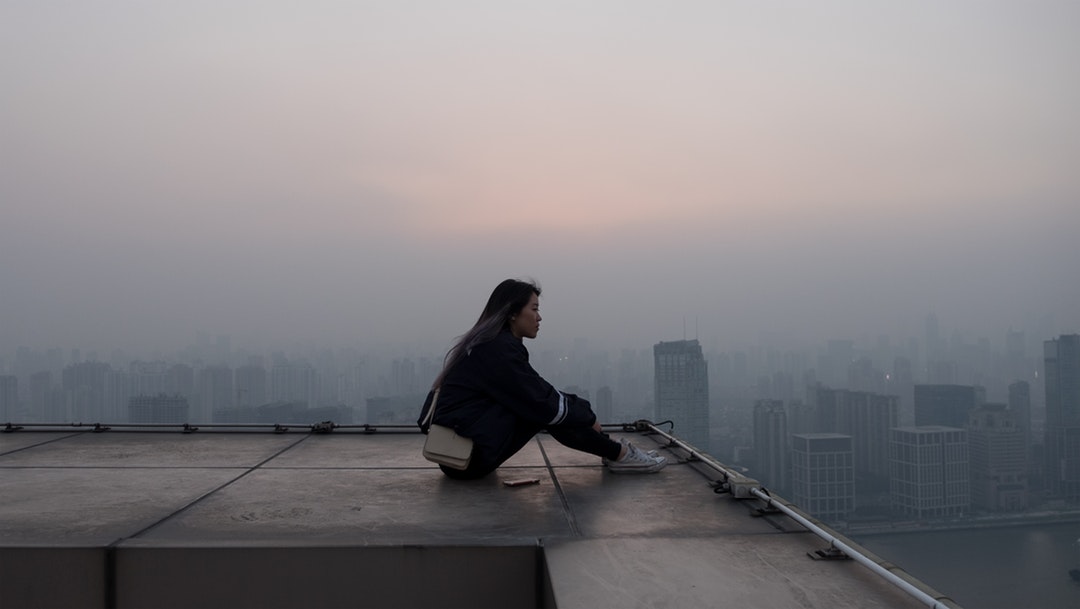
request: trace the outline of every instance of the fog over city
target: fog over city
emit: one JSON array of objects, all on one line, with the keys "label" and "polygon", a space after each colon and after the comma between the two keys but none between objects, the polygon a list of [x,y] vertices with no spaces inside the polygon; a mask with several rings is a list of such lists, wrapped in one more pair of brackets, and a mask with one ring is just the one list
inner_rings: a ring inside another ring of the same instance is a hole
[{"label": "fog over city", "polygon": [[541,347],[586,338],[596,347],[648,349],[654,342],[695,336],[711,347],[921,335],[930,312],[949,330],[1001,344],[1009,328],[1024,330],[1032,344],[1080,329],[1080,178],[1075,166],[1080,154],[1080,4],[1073,2],[738,3],[242,2],[129,3],[103,2],[6,2],[0,5],[0,207],[0,353],[9,358],[18,345],[162,353],[192,343],[199,334],[232,336],[233,345],[257,350],[297,344],[414,346],[440,353],[474,321],[493,285],[505,277],[532,277],[543,285]]}]

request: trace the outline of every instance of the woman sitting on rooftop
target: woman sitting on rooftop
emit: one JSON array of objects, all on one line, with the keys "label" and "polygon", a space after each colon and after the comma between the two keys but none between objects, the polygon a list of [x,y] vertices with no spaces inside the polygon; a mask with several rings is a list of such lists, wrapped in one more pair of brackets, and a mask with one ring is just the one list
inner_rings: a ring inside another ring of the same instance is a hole
[{"label": "woman sitting on rooftop", "polygon": [[486,476],[515,454],[539,432],[545,430],[562,445],[598,456],[611,471],[622,473],[647,473],[659,471],[667,464],[664,457],[643,451],[626,441],[616,442],[604,434],[588,401],[575,395],[558,391],[532,368],[523,338],[536,338],[541,320],[539,309],[540,286],[532,282],[507,279],[495,288],[476,324],[460,338],[450,350],[425,402],[418,424],[427,433],[425,421],[435,390],[440,390],[433,422],[452,429],[460,436],[472,439],[473,447],[468,467],[462,471],[440,464],[443,473],[452,478],[471,479]]}]

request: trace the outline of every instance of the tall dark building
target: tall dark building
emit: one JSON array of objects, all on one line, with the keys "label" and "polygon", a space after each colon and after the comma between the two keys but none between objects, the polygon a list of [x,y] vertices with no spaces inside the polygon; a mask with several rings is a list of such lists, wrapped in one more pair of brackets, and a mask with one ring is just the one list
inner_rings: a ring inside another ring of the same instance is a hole
[{"label": "tall dark building", "polygon": [[866,392],[827,388],[819,385],[807,391],[816,414],[816,431],[822,433],[835,433],[851,436],[852,440],[855,470],[861,473],[868,473],[886,478],[890,472],[888,446],[891,429],[899,425],[899,397]]},{"label": "tall dark building", "polygon": [[236,399],[235,403],[237,407],[255,407],[267,403],[267,386],[268,386],[266,369],[260,365],[251,364],[239,367],[235,371],[235,383]]},{"label": "tall dark building", "polygon": [[930,426],[934,425],[961,428],[966,428],[972,410],[985,402],[985,390],[979,386],[953,385],[946,384],[918,385],[914,385],[914,417],[916,426]]},{"label": "tall dark building", "polygon": [[702,450],[709,451],[709,410],[707,366],[698,340],[683,340],[654,344],[655,406],[657,422],[671,420],[677,435]]},{"label": "tall dark building", "polygon": [[1080,502],[1080,334],[1063,335],[1044,344],[1046,418],[1045,443],[1046,471],[1046,486],[1051,496],[1070,502]]},{"label": "tall dark building", "polygon": [[62,385],[66,396],[72,406],[70,413],[73,422],[102,422],[104,415],[106,375],[111,369],[110,365],[99,362],[82,362],[67,366],[62,373]]},{"label": "tall dark building", "polygon": [[0,375],[0,424],[9,422],[20,419],[21,414],[18,407],[18,378],[14,375]]},{"label": "tall dark building", "polygon": [[181,424],[189,422],[189,405],[186,398],[178,395],[170,396],[159,394],[155,396],[145,395],[134,396],[129,399],[129,419],[132,423],[141,424]]},{"label": "tall dark building", "polygon": [[782,400],[758,400],[755,404],[753,413],[754,453],[758,472],[757,476],[764,483],[778,490],[785,491],[789,486],[789,443],[786,412]]},{"label": "tall dark building", "polygon": [[1024,441],[1024,450],[1025,468],[1030,470],[1031,464],[1032,430],[1030,384],[1025,381],[1016,381],[1008,386],[1008,409],[1015,413],[1016,423],[1022,430]]},{"label": "tall dark building", "polygon": [[994,511],[1017,511],[1025,509],[1028,504],[1028,471],[1024,437],[1028,433],[1019,425],[1017,413],[1002,404],[984,404],[973,411],[968,428],[968,433],[972,504],[977,508]]},{"label": "tall dark building", "polygon": [[613,404],[613,393],[611,388],[607,386],[603,386],[596,391],[596,398],[592,403],[593,408],[598,420],[603,423],[615,422]]}]

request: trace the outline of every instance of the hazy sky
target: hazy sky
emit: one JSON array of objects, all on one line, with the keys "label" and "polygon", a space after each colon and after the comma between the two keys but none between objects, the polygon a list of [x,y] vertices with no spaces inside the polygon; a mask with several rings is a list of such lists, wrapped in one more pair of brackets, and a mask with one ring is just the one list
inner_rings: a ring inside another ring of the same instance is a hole
[{"label": "hazy sky", "polygon": [[1009,1],[691,2],[224,2],[10,1],[0,6],[0,353],[19,345],[167,349],[191,343],[197,332],[232,334],[235,344],[310,341],[447,343],[473,323],[492,287],[505,276],[533,276],[544,286],[542,342],[587,337],[596,344],[645,347],[696,332],[727,345],[789,330],[807,340],[921,331],[923,317],[933,310],[944,325],[999,340],[1009,326],[1059,333],[1080,329],[1080,2]]}]

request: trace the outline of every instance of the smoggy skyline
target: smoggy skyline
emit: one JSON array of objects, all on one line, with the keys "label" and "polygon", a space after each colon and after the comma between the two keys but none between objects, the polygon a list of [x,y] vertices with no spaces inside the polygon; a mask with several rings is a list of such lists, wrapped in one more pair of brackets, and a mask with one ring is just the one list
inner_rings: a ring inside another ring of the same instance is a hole
[{"label": "smoggy skyline", "polygon": [[541,342],[586,337],[599,344],[640,347],[690,334],[734,344],[776,334],[812,340],[882,334],[918,335],[931,311],[948,327],[998,340],[1010,326],[1044,339],[1080,330],[1080,179],[1073,165],[1080,156],[1080,4],[1072,2],[748,3],[658,3],[198,2],[144,4],[103,1],[0,4],[0,135],[0,344],[160,350],[189,343],[198,332],[231,335],[236,344],[302,341],[446,344],[473,323],[492,287],[504,277],[534,277],[543,285]]}]

